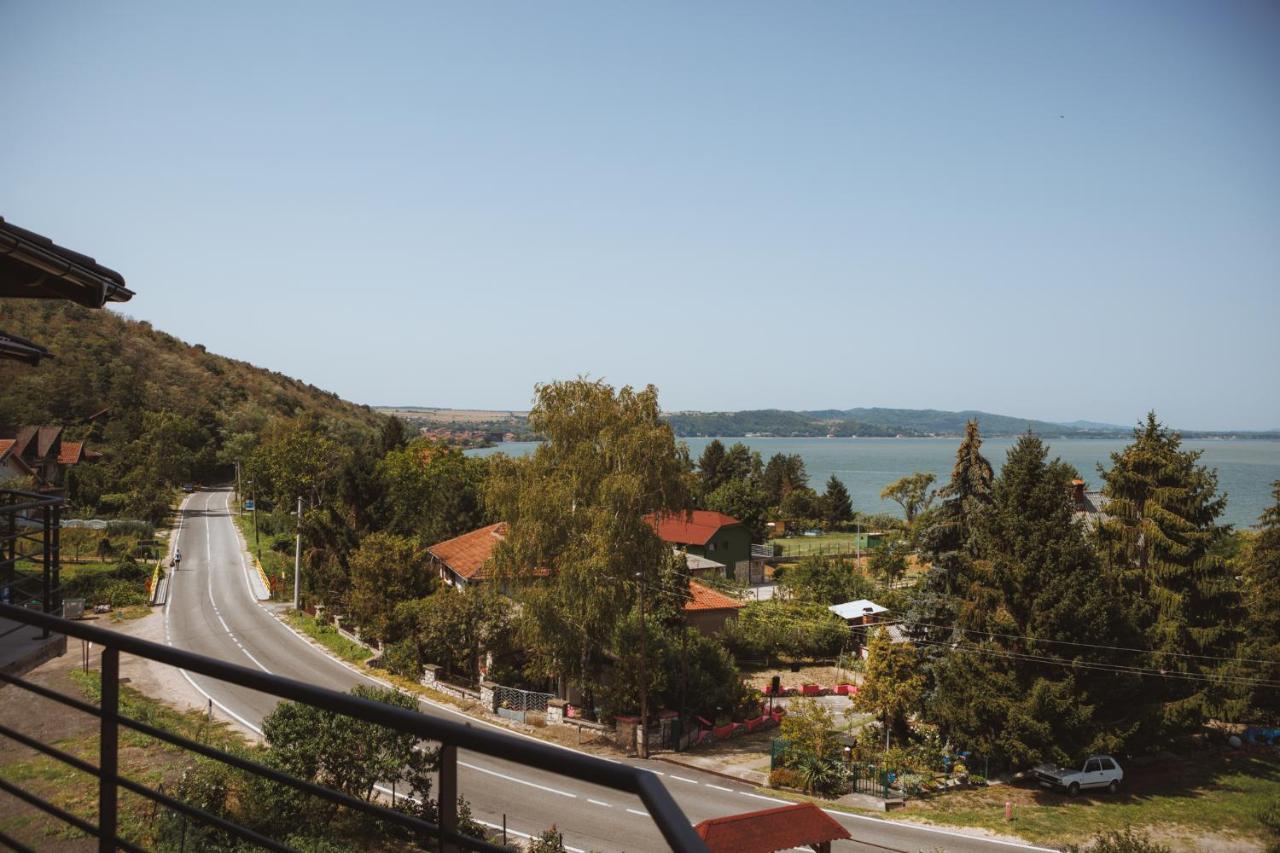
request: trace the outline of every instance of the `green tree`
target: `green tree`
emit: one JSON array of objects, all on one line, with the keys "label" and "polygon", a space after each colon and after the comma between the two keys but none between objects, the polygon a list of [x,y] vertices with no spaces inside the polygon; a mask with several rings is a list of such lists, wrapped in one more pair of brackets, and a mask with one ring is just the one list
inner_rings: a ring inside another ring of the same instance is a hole
[{"label": "green tree", "polygon": [[[427,801],[430,788],[424,782],[438,763],[439,751],[428,747],[412,735],[305,704],[285,701],[263,719],[263,736],[269,746],[271,763],[293,775],[368,801],[376,797],[375,784],[397,783],[404,792]],[[360,686],[351,691],[355,696],[409,710],[417,710],[417,701],[394,690]],[[331,818],[336,811],[336,806],[325,804]],[[419,784],[404,786],[412,778]]]},{"label": "green tree", "polygon": [[1197,680],[1222,674],[1225,667],[1199,656],[1230,657],[1237,651],[1242,612],[1239,588],[1225,560],[1216,551],[1227,529],[1217,523],[1227,499],[1217,493],[1217,475],[1198,463],[1200,452],[1182,450],[1180,435],[1163,427],[1151,412],[1144,423],[1135,429],[1132,443],[1112,457],[1112,467],[1101,471],[1107,503],[1104,517],[1097,529],[1097,546],[1109,570],[1116,572],[1132,600],[1142,605],[1137,617],[1151,655],[1147,662],[1150,666],[1193,678],[1152,679],[1147,693],[1161,705],[1152,738],[1164,738],[1199,726],[1211,711],[1235,704],[1226,713],[1235,717],[1244,709],[1222,682]]},{"label": "green tree", "polygon": [[[949,483],[937,492],[942,499],[942,505],[919,520],[923,526],[921,556],[930,565],[918,586],[908,614],[915,637],[935,643],[949,640],[952,633],[950,627],[956,615],[956,599],[969,585],[976,548],[975,533],[977,517],[991,504],[993,476],[992,466],[980,452],[981,442],[977,420],[967,422],[965,436],[959,447]],[[926,656],[934,660],[938,654],[932,646]]]},{"label": "green tree", "polygon": [[[915,472],[889,484],[883,488],[879,496],[883,500],[893,500],[902,507],[908,527],[912,525],[915,519],[919,514],[928,510],[936,494],[930,490],[936,478],[934,474],[925,472]],[[976,433],[976,422],[974,428]]]},{"label": "green tree", "polygon": [[779,510],[783,517],[789,519],[817,521],[822,515],[824,510],[821,499],[815,491],[806,486],[789,489],[782,499]]},{"label": "green tree", "polygon": [[826,706],[810,698],[798,697],[791,701],[781,723],[780,735],[787,743],[789,761],[793,754],[827,758],[838,754],[840,741],[835,729],[833,716]]},{"label": "green tree", "polygon": [[791,601],[775,598],[769,600],[749,602],[725,628],[722,635],[726,644],[741,659],[763,660],[767,663],[782,656],[797,660],[834,657],[849,642],[849,631],[845,622],[828,610],[826,605],[807,601]]},{"label": "green tree", "polygon": [[[1248,677],[1280,683],[1280,595],[1276,595],[1280,587],[1280,480],[1273,484],[1274,503],[1263,511],[1258,524],[1258,529],[1241,556],[1242,577],[1247,610],[1248,640],[1244,649],[1246,658],[1271,662],[1248,669]],[[1254,687],[1249,703],[1262,720],[1280,725],[1280,692],[1273,688]]]},{"label": "green tree", "polygon": [[833,473],[827,482],[822,499],[822,517],[829,525],[834,525],[849,521],[853,518],[853,510],[852,501],[848,490],[840,479]]},{"label": "green tree", "polygon": [[416,537],[422,544],[429,546],[481,526],[484,522],[483,487],[487,464],[484,459],[464,456],[461,450],[421,439],[387,453],[377,464],[378,480],[381,484],[385,528],[404,536]]},{"label": "green tree", "polygon": [[[493,555],[496,573],[517,589],[522,607],[517,629],[528,658],[527,670],[536,677],[562,678],[584,690],[589,703],[608,661],[617,624],[637,607],[638,598],[666,584],[673,557],[670,547],[657,538],[645,515],[689,508],[688,459],[661,414],[656,388],[615,390],[602,382],[582,379],[537,386],[535,404],[529,416],[530,428],[546,438],[533,453],[520,459],[499,458],[491,468],[485,503],[508,524],[509,533]],[[536,570],[546,570],[547,577],[533,577]]]},{"label": "green tree", "polygon": [[907,547],[902,539],[893,538],[870,551],[868,559],[869,574],[891,587],[905,572],[907,568]]},{"label": "green tree", "polygon": [[349,597],[349,609],[362,631],[371,636],[383,639],[389,638],[396,607],[402,602],[428,595],[437,585],[436,577],[428,570],[425,555],[412,540],[389,533],[381,532],[368,535],[351,555],[351,587]]},{"label": "green tree", "polygon": [[730,478],[726,465],[726,449],[723,443],[718,439],[713,439],[704,449],[697,463],[698,485],[699,494],[703,496],[710,495],[727,482]]},{"label": "green tree", "polygon": [[263,438],[245,464],[245,473],[253,485],[253,493],[276,504],[288,507],[300,496],[309,507],[322,503],[341,466],[340,462],[348,454],[339,444],[324,434],[316,421],[278,420],[269,425]]},{"label": "green tree", "polygon": [[762,483],[771,506],[779,506],[791,491],[807,487],[808,477],[803,459],[799,454],[786,454],[778,453],[771,457],[763,470]]},{"label": "green tree", "polygon": [[925,688],[925,677],[919,670],[914,646],[909,643],[893,643],[884,629],[873,629],[869,640],[867,660],[864,671],[864,680],[853,700],[853,707],[858,710],[874,713],[881,718],[886,732],[895,731],[901,743],[906,744],[909,733],[907,718],[919,706]]},{"label": "green tree", "polygon": [[430,596],[402,602],[395,609],[393,635],[407,639],[415,647],[418,663],[430,662],[444,666],[449,674],[461,669],[474,683],[480,680],[480,663],[487,653],[501,655],[510,647],[511,603],[491,585],[467,585],[459,591],[446,585]]},{"label": "green tree", "polygon": [[786,593],[797,600],[832,605],[865,598],[874,598],[876,591],[875,585],[859,572],[851,561],[828,557],[806,557],[798,564],[782,571],[779,584]]},{"label": "green tree", "polygon": [[756,479],[730,479],[705,498],[705,505],[707,509],[724,513],[737,519],[749,530],[753,541],[764,541],[767,532],[768,498]]}]

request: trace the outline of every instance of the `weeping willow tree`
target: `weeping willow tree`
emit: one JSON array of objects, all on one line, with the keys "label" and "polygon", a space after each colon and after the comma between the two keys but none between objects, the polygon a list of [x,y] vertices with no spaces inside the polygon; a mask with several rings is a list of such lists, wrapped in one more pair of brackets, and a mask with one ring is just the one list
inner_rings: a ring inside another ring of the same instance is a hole
[{"label": "weeping willow tree", "polygon": [[1138,607],[1138,620],[1150,654],[1144,658],[1145,664],[1164,673],[1149,678],[1150,717],[1147,735],[1158,740],[1194,729],[1212,712],[1232,716],[1243,710],[1228,678],[1237,670],[1228,659],[1238,651],[1241,604],[1238,586],[1225,560],[1216,551],[1229,529],[1218,522],[1227,498],[1217,492],[1217,473],[1199,464],[1200,452],[1183,450],[1180,435],[1163,427],[1151,412],[1144,423],[1135,429],[1132,443],[1113,455],[1110,469],[1100,469],[1107,503],[1096,533],[1099,552]]},{"label": "weeping willow tree", "polygon": [[651,611],[688,589],[672,576],[672,551],[655,534],[645,515],[689,508],[690,462],[661,415],[656,388],[615,390],[602,382],[580,379],[539,386],[529,419],[532,430],[546,437],[533,454],[519,459],[495,458],[487,485],[486,504],[494,516],[507,522],[507,535],[493,555],[495,574],[518,591],[522,609],[517,628],[533,674],[583,689],[589,705],[608,661],[633,650],[615,648],[618,626],[637,609],[642,590]]}]

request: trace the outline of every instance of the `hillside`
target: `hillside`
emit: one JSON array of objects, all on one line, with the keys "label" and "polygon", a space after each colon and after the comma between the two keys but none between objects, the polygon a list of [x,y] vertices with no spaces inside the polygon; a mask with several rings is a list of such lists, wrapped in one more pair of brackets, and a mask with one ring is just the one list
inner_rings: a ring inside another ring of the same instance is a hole
[{"label": "hillside", "polygon": [[[295,379],[217,354],[110,311],[94,311],[64,302],[8,300],[0,303],[0,329],[42,342],[55,356],[36,367],[0,361],[0,426],[64,424],[67,439],[89,439],[89,448],[105,456],[93,465],[77,467],[67,490],[80,509],[149,517],[174,482],[230,476],[230,463],[247,452],[271,421],[282,418],[304,418],[338,438],[373,432],[385,421],[382,415]],[[91,424],[86,419],[101,412]]]},{"label": "hillside", "polygon": [[1016,435],[1029,429],[1046,436],[1097,434],[1096,431],[1031,419],[1019,418],[976,411],[948,411],[876,408],[855,408],[846,410],[787,411],[779,410],[760,410],[733,412],[672,412],[668,417],[677,434],[683,436],[710,435],[736,436],[751,433],[765,433],[782,436],[920,436],[961,434],[967,420],[977,419],[985,435]]}]

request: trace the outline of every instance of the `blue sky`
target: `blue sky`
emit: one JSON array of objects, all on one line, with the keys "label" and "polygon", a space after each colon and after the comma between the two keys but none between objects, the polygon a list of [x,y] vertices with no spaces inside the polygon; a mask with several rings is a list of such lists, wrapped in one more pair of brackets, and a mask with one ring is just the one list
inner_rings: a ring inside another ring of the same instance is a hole
[{"label": "blue sky", "polygon": [[362,403],[524,408],[536,382],[586,373],[618,383],[657,384],[668,409],[819,408],[865,405],[979,409],[1040,418],[1133,422],[1150,408],[1183,428],[1280,428],[1280,5],[1245,3],[575,3],[0,3],[0,214],[120,269],[138,294],[124,311],[194,343],[299,377]]}]

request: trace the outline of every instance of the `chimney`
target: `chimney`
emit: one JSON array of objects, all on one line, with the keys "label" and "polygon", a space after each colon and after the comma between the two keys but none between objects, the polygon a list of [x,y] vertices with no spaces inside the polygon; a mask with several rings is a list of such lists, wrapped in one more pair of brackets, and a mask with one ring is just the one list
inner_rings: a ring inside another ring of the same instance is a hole
[{"label": "chimney", "polygon": [[1071,484],[1073,501],[1078,505],[1082,505],[1085,501],[1085,481],[1081,479],[1073,479]]}]

